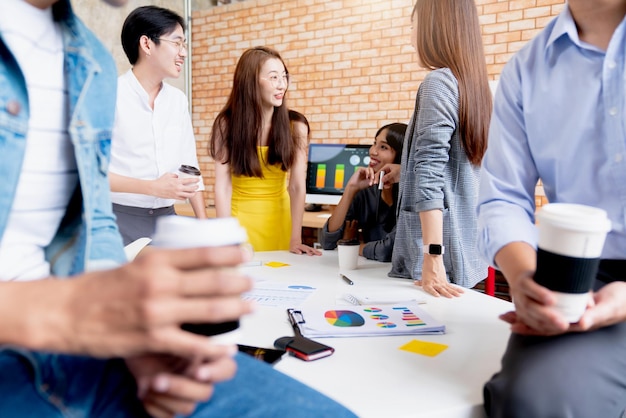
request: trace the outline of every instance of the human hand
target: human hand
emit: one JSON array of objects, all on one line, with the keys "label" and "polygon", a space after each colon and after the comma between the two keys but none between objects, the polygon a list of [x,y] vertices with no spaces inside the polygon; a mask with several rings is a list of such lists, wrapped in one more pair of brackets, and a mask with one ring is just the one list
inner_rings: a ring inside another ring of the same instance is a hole
[{"label": "human hand", "polygon": [[359,167],[353,174],[348,181],[345,188],[352,188],[356,190],[361,190],[374,185],[375,178],[375,174],[374,170],[370,167]]},{"label": "human hand", "polygon": [[138,391],[138,397],[142,402],[146,410],[152,417],[161,418],[172,418],[178,415],[190,415],[195,409],[197,404],[208,400],[212,396],[215,383],[232,378],[236,370],[236,364],[232,357],[237,351],[236,346],[220,346],[222,352],[216,357],[202,361],[196,361],[168,355],[145,355],[127,359],[126,364],[137,381]]},{"label": "human hand", "polygon": [[237,246],[214,248],[196,248],[176,250],[154,249],[139,255],[134,261],[114,270],[92,272],[70,280],[48,280],[45,289],[38,285],[30,297],[38,300],[37,308],[42,312],[33,314],[42,318],[35,326],[32,348],[98,357],[124,357],[146,353],[162,353],[176,355],[184,358],[191,357],[214,358],[222,351],[203,336],[180,330],[180,323],[218,323],[233,320],[251,311],[252,304],[241,299],[240,295],[252,287],[251,280],[235,269],[230,268],[250,259],[250,252]]},{"label": "human hand", "polygon": [[416,280],[414,284],[422,287],[424,291],[436,297],[443,296],[448,298],[457,297],[464,293],[463,289],[453,284],[448,282],[442,256],[434,256],[425,254],[422,269],[422,276],[421,280]]},{"label": "human hand", "polygon": [[608,284],[604,286],[598,291],[591,294],[591,298],[586,310],[580,320],[575,324],[570,325],[570,331],[586,331],[608,326],[621,322],[626,321],[626,282],[617,281]]},{"label": "human hand", "polygon": [[524,335],[550,336],[564,333],[572,330],[568,321],[554,307],[557,300],[553,292],[533,281],[533,273],[525,272],[516,277],[507,278],[510,287],[509,291],[515,306],[515,311],[506,313],[500,316],[502,320],[510,324],[512,332]]},{"label": "human hand", "polygon": [[312,256],[314,255],[318,256],[323,254],[321,251],[304,244],[300,241],[293,240],[290,244],[290,252],[296,254],[304,254]]},{"label": "human hand", "polygon": [[179,178],[175,173],[166,173],[157,179],[153,180],[152,195],[160,198],[169,199],[184,200],[194,196],[198,188],[198,184],[199,180],[195,178]]},{"label": "human hand", "polygon": [[[612,325],[626,320],[626,282],[614,282],[606,285],[597,292],[590,292],[587,307],[583,315],[577,323],[570,324],[557,312],[550,312],[550,303],[543,309],[547,311],[540,322],[541,327],[537,325],[535,320],[531,326],[524,322],[528,315],[522,316],[518,310],[502,314],[500,318],[511,325],[511,330],[519,334],[547,336],[571,332],[585,332]],[[525,321],[532,322],[529,318]],[[532,302],[528,303],[532,306]],[[538,312],[535,316],[539,316]]]},{"label": "human hand", "polygon": [[394,183],[399,183],[400,179],[401,169],[401,164],[386,163],[379,171],[384,171],[383,182],[383,188],[388,189],[392,187]]}]

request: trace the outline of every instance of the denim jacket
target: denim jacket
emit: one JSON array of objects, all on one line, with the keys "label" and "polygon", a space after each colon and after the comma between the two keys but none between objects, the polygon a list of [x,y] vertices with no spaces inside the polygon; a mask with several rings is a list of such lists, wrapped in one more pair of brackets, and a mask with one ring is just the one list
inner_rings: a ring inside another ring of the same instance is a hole
[{"label": "denim jacket", "polygon": [[[115,109],[117,73],[116,67],[109,53],[97,39],[72,12],[69,0],[61,0],[53,6],[53,18],[61,23],[65,53],[64,64],[68,91],[70,116],[68,130],[74,149],[79,175],[79,186],[73,196],[56,235],[45,251],[54,276],[67,276],[90,270],[114,266],[125,261],[122,242],[111,207],[108,177],[111,137]],[[0,238],[4,234],[15,194],[24,156],[29,119],[29,109],[27,89],[23,75],[16,61],[7,47],[0,32],[0,180]]]}]

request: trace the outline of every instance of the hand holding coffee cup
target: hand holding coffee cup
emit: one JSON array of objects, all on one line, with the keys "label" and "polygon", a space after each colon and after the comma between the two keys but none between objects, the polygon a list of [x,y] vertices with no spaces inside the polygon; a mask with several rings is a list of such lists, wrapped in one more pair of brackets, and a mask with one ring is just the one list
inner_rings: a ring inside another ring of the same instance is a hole
[{"label": "hand holding coffee cup", "polygon": [[[155,233],[152,241],[152,245],[165,248],[175,248],[214,247],[240,245],[246,242],[247,236],[245,229],[239,223],[236,218],[225,218],[199,219],[191,217],[173,215],[158,218]],[[187,331],[211,337],[216,343],[235,343],[238,336],[239,320],[222,323],[192,324],[183,324],[182,328]]]},{"label": "hand holding coffee cup", "polygon": [[582,317],[587,305],[589,292],[592,288],[598,269],[606,235],[611,230],[611,223],[604,210],[588,206],[576,204],[553,203],[543,206],[537,215],[539,231],[537,258],[537,267],[534,278],[537,283],[555,292],[558,298],[556,307],[570,323],[576,323]]},{"label": "hand holding coffee cup", "polygon": [[178,169],[177,174],[179,178],[195,178],[198,182],[198,186],[196,190],[201,190],[202,188],[200,183],[201,177],[201,173],[199,169],[190,165],[186,165],[182,164]]}]

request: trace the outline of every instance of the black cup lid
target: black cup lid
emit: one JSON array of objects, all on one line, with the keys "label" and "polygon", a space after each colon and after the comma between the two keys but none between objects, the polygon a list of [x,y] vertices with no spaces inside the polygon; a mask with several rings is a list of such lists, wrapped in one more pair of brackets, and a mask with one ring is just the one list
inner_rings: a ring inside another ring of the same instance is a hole
[{"label": "black cup lid", "polygon": [[351,240],[346,239],[342,239],[337,241],[337,245],[360,245],[360,243],[358,240],[354,239],[349,239]]},{"label": "black cup lid", "polygon": [[182,165],[179,167],[179,171],[190,175],[198,176],[202,175],[199,169],[193,166],[187,165]]}]

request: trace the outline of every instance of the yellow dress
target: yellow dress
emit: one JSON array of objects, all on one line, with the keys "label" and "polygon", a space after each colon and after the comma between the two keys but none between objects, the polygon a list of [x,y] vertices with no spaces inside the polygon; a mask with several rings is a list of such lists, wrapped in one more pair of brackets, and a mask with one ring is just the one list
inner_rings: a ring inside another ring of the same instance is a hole
[{"label": "yellow dress", "polygon": [[247,230],[249,240],[255,251],[289,250],[289,246],[291,235],[291,219],[289,195],[287,191],[287,173],[281,170],[280,165],[269,166],[264,163],[267,159],[268,147],[264,146],[258,148],[264,178],[232,175],[232,189],[231,212]]}]

